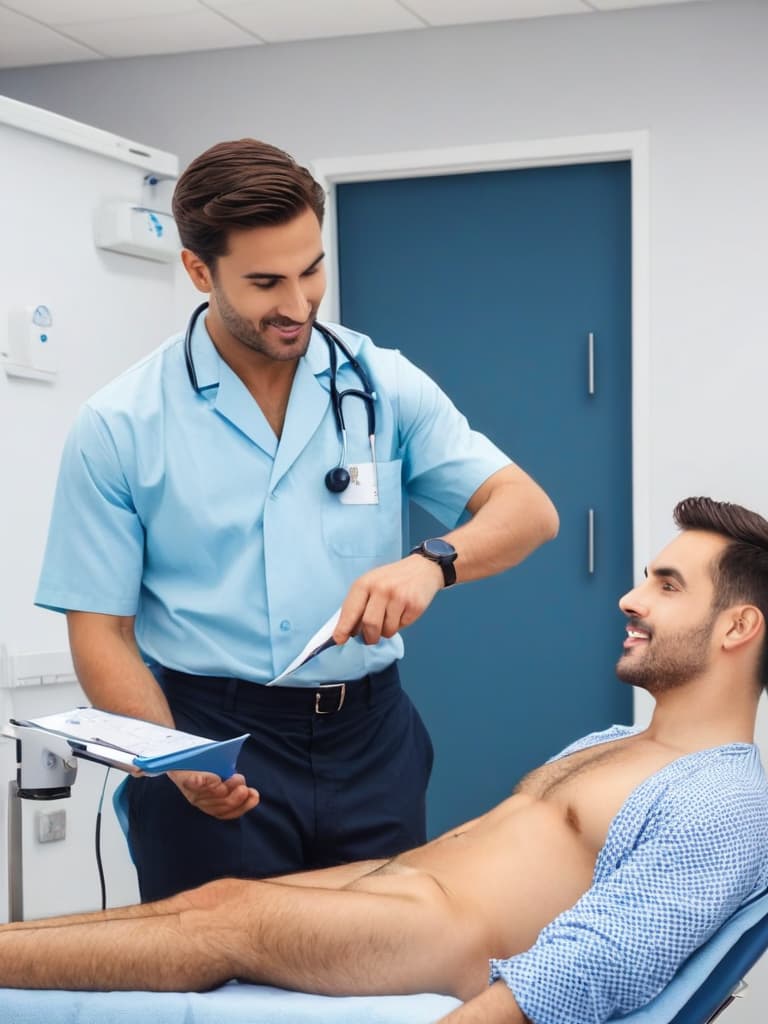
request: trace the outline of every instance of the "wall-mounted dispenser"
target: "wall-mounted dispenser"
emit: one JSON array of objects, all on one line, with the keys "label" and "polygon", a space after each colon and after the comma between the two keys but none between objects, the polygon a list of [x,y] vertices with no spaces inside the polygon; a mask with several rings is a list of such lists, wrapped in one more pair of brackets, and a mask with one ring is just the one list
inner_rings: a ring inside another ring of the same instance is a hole
[{"label": "wall-mounted dispenser", "polygon": [[17,377],[50,382],[55,380],[57,370],[54,319],[50,308],[44,304],[14,307],[9,311],[7,343],[0,354],[5,372],[8,377]]},{"label": "wall-mounted dispenser", "polygon": [[181,245],[174,219],[170,213],[151,209],[125,201],[104,202],[97,210],[94,219],[94,233],[97,247],[159,262],[174,262],[177,258]]}]

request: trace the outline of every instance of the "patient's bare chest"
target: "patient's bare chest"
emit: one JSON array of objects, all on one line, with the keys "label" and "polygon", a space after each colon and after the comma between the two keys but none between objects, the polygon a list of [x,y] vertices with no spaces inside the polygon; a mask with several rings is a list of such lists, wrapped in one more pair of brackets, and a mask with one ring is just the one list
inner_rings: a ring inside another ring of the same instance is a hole
[{"label": "patient's bare chest", "polygon": [[599,769],[606,771],[610,765],[626,755],[626,750],[617,743],[612,743],[578,752],[537,768],[522,779],[514,791],[540,799],[546,799],[574,784],[578,778],[589,773],[594,775]]},{"label": "patient's bare chest", "polygon": [[604,843],[611,822],[633,790],[642,782],[676,757],[680,753],[640,737],[632,737],[583,750],[540,767],[525,777],[514,791],[561,807],[572,825],[597,853]]}]

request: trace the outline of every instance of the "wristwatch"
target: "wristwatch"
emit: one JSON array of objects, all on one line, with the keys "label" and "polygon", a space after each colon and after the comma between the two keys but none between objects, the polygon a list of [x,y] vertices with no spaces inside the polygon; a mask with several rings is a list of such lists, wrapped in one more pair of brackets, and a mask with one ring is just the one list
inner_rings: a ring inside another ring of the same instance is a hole
[{"label": "wristwatch", "polygon": [[408,553],[413,554],[418,554],[438,564],[442,571],[446,588],[456,583],[456,573],[454,563],[457,557],[457,551],[451,544],[440,538],[431,538],[423,541]]}]

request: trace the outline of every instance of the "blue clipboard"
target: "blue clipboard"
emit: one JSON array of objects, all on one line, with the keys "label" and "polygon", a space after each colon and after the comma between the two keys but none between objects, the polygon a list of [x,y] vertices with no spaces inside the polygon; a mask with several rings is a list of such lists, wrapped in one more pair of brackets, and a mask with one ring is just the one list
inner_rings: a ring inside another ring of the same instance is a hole
[{"label": "blue clipboard", "polygon": [[148,774],[158,774],[171,770],[191,770],[211,772],[225,780],[235,773],[237,759],[243,744],[249,734],[238,737],[164,755],[153,757],[136,757],[133,761],[134,765]]}]

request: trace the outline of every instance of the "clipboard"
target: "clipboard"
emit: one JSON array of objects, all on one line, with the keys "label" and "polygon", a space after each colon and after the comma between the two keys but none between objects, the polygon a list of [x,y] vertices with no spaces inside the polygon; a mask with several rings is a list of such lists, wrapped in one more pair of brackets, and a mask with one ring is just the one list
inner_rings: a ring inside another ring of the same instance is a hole
[{"label": "clipboard", "polygon": [[249,733],[220,742],[156,724],[90,707],[77,707],[64,712],[28,720],[10,719],[11,725],[37,729],[62,738],[68,743],[74,755],[126,770],[139,769],[148,775],[158,775],[170,770],[182,769],[212,772],[224,780],[234,774],[238,755]]}]

